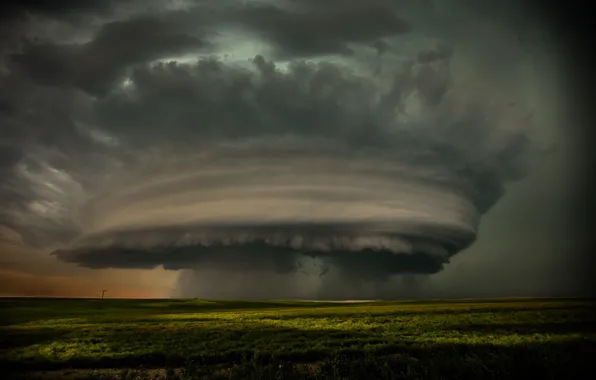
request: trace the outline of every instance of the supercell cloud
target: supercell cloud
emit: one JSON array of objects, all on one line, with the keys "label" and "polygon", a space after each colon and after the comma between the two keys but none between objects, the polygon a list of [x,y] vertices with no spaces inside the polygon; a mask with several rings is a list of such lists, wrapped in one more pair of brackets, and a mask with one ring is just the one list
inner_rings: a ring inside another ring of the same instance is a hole
[{"label": "supercell cloud", "polygon": [[[502,198],[507,184],[524,178],[543,155],[544,145],[536,136],[535,123],[521,88],[532,58],[505,20],[483,23],[474,8],[458,1],[457,13],[438,2],[376,1],[206,1],[134,2],[57,3],[12,9],[11,26],[17,37],[1,46],[0,117],[2,124],[2,174],[0,223],[19,232],[28,245],[52,247],[58,259],[93,268],[141,268],[192,269],[195,277],[224,282],[212,273],[258,273],[257,280],[301,273],[380,283],[396,275],[434,274],[441,271],[454,255],[474,243],[483,215]],[[222,287],[203,294],[239,297]],[[492,49],[471,40],[477,32]],[[278,296],[313,296],[288,290]],[[261,290],[251,293],[259,297],[278,293]]]}]

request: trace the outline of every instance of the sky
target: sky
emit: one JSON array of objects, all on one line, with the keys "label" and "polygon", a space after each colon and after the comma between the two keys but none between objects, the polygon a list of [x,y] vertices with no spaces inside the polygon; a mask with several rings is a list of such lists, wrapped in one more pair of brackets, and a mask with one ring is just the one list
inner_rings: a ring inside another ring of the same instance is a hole
[{"label": "sky", "polygon": [[580,177],[577,122],[568,106],[569,83],[563,53],[539,12],[516,1],[432,0],[212,0],[94,0],[84,1],[22,1],[4,7],[0,30],[0,296],[97,297],[103,288],[110,297],[172,297],[346,299],[575,295],[585,293],[586,263],[576,253],[582,250],[575,193]]}]

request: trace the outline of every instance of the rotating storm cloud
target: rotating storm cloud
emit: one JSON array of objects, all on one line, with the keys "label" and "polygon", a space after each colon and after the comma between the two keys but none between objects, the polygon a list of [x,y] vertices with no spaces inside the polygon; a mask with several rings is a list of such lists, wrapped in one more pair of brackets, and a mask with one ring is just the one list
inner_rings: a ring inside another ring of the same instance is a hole
[{"label": "rotating storm cloud", "polygon": [[[529,61],[498,28],[485,34],[504,60],[494,63],[459,36],[428,28],[429,18],[421,20],[417,8],[389,2],[292,2],[220,2],[175,3],[172,9],[151,10],[131,15],[114,5],[110,19],[82,31],[79,39],[29,39],[7,55],[2,87],[15,99],[4,103],[3,119],[10,132],[6,141],[19,141],[6,150],[8,184],[1,189],[8,204],[1,213],[2,222],[20,233],[28,244],[54,247],[53,255],[61,260],[93,268],[163,268],[188,271],[181,277],[182,295],[225,297],[322,297],[330,281],[382,284],[397,276],[428,275],[440,272],[453,256],[474,243],[482,217],[501,198],[508,183],[524,178],[542,156],[545,147],[535,136],[532,114],[514,84],[519,79],[510,74]],[[356,297],[363,292],[355,290],[346,297]]]}]

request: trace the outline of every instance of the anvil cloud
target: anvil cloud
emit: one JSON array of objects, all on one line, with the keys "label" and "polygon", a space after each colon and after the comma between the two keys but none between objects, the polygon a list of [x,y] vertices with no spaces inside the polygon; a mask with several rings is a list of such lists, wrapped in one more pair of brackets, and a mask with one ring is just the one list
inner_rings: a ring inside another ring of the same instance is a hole
[{"label": "anvil cloud", "polygon": [[63,261],[93,268],[138,268],[195,269],[216,267],[228,271],[294,272],[303,267],[305,258],[316,258],[322,275],[330,265],[354,278],[385,279],[397,274],[430,274],[440,272],[450,259],[475,241],[482,217],[502,198],[507,184],[524,178],[542,156],[544,145],[537,139],[533,117],[516,84],[515,72],[529,60],[508,37],[499,38],[502,25],[486,32],[501,62],[490,62],[478,47],[442,24],[452,19],[435,8],[389,1],[211,1],[131,2],[85,2],[86,6],[13,8],[10,18],[21,37],[1,48],[3,70],[0,79],[0,117],[2,121],[2,174],[0,223],[19,233],[27,245],[55,247],[52,254]]}]

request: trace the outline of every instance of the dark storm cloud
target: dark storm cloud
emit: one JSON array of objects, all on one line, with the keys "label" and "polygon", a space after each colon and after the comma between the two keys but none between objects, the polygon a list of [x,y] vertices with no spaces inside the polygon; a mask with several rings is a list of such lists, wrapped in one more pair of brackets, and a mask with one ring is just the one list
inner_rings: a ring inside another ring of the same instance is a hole
[{"label": "dark storm cloud", "polygon": [[[276,46],[279,52],[288,58],[324,54],[350,54],[351,50],[347,44],[351,42],[374,42],[381,38],[408,32],[408,25],[386,5],[373,2],[364,6],[344,6],[340,11],[311,6],[292,8],[284,7],[282,2],[279,6],[259,3],[240,6],[238,2],[223,2],[218,7],[200,1],[185,10],[164,10],[160,12],[148,12],[130,19],[107,22],[94,33],[91,41],[84,43],[63,44],[41,38],[33,41],[25,39],[11,58],[14,68],[22,70],[32,79],[42,84],[76,86],[95,95],[105,95],[130,65],[166,56],[174,56],[186,53],[196,53],[210,44],[204,30],[220,27],[241,27],[262,37]],[[50,17],[73,12],[87,11],[87,16],[95,7],[81,8],[76,6],[63,8],[58,4]],[[41,9],[32,6],[31,13]],[[209,38],[217,36],[217,32],[209,34]],[[105,7],[111,7],[106,1]]]},{"label": "dark storm cloud", "polygon": [[321,54],[349,54],[353,52],[347,44],[351,42],[374,42],[378,39],[389,36],[402,35],[410,30],[409,24],[397,15],[387,2],[348,3],[331,7],[323,1],[319,4],[311,2],[294,2],[295,8],[291,9],[272,5],[262,6],[249,6],[244,10],[238,13],[236,21],[249,27],[276,44],[281,51],[290,56],[309,56]]},{"label": "dark storm cloud", "polygon": [[[30,37],[25,32],[16,47],[7,50],[0,92],[1,145],[9,147],[0,155],[2,176],[0,223],[18,231],[26,244],[59,247],[53,254],[64,261],[94,268],[155,268],[287,273],[300,271],[308,257],[316,262],[325,278],[340,276],[344,285],[351,278],[384,280],[395,274],[426,274],[439,272],[457,253],[474,242],[481,217],[501,199],[508,183],[524,178],[542,154],[532,132],[532,119],[522,103],[516,101],[516,65],[523,60],[512,42],[489,29],[483,35],[482,48],[495,50],[480,57],[469,28],[442,29],[441,21],[454,19],[428,16],[425,24],[402,2],[312,1],[180,2],[124,7],[107,5],[114,12],[77,8],[63,11],[84,14],[96,23],[71,39]],[[56,12],[34,7],[30,10],[60,21]],[[250,56],[251,60],[225,58],[226,53]],[[41,24],[27,25],[38,32],[46,30]]]},{"label": "dark storm cloud", "polygon": [[56,167],[73,172],[72,158],[89,147],[76,131],[70,118],[79,103],[69,92],[51,90],[46,92],[34,86],[18,75],[12,74],[0,75],[0,96],[9,112],[0,113],[0,144],[2,151],[0,158],[0,173],[2,177],[0,184],[0,194],[3,204],[0,210],[0,223],[17,229],[33,244],[42,244],[52,241],[67,241],[72,238],[72,231],[64,232],[65,224],[53,218],[33,218],[28,206],[34,200],[40,199],[41,203],[55,201],[57,197],[66,199],[49,186],[44,185],[43,177],[33,174],[37,171],[45,171],[49,167]]},{"label": "dark storm cloud", "polygon": [[[322,265],[330,265],[341,269],[345,274],[355,278],[381,279],[398,273],[437,273],[450,256],[470,244],[474,238],[474,233],[449,226],[434,225],[430,223],[420,224],[404,221],[401,226],[364,223],[277,223],[245,225],[186,225],[182,227],[165,227],[157,229],[124,230],[90,235],[79,241],[74,249],[54,251],[54,255],[66,262],[82,263],[86,266],[94,268],[116,267],[121,268],[152,268],[162,265],[167,269],[190,269],[203,266],[220,265],[231,272],[269,270],[279,273],[289,273],[300,269],[300,259],[306,256],[322,259]],[[325,275],[324,266],[318,274]]]},{"label": "dark storm cloud", "polygon": [[[34,79],[46,84],[73,84],[95,94],[103,94],[127,65],[165,56],[175,55],[190,51],[195,52],[207,43],[203,36],[203,28],[242,27],[259,35],[275,45],[285,57],[308,56],[323,54],[350,54],[351,50],[347,44],[351,42],[374,42],[380,38],[402,34],[409,30],[408,24],[384,3],[372,2],[365,5],[345,5],[338,10],[327,7],[311,6],[288,7],[286,2],[271,5],[259,2],[242,5],[236,1],[227,1],[216,5],[197,0],[182,10],[154,7],[130,20],[108,22],[97,32],[92,41],[84,44],[62,44],[51,41],[26,41],[12,59]],[[109,2],[90,3],[83,6],[61,2],[52,6],[43,6],[39,3],[22,4],[18,9],[29,12],[40,12],[55,17],[72,13],[90,15],[104,8],[115,10],[117,4],[122,8],[127,3]]]},{"label": "dark storm cloud", "polygon": [[23,45],[22,52],[11,56],[17,70],[21,69],[33,80],[41,84],[54,85],[76,86],[90,93],[100,95],[107,93],[129,65],[154,59],[171,54],[178,54],[204,46],[204,42],[199,38],[176,31],[175,26],[150,17],[141,17],[125,21],[114,21],[103,26],[89,43],[64,45],[49,43],[28,42]]},{"label": "dark storm cloud", "polygon": [[[220,139],[248,138],[252,136],[293,134],[321,138],[338,138],[344,143],[358,147],[391,148],[404,155],[411,154],[418,160],[445,162],[453,169],[477,178],[480,183],[490,185],[488,177],[496,176],[498,181],[517,178],[524,170],[530,143],[525,128],[529,117],[514,104],[491,102],[482,89],[449,87],[449,74],[426,63],[394,69],[401,73],[389,80],[390,88],[377,101],[381,85],[335,65],[298,62],[291,64],[286,71],[259,56],[254,59],[256,71],[247,66],[231,65],[212,59],[201,60],[195,65],[171,63],[139,67],[132,71],[130,79],[133,84],[129,89],[116,91],[96,103],[97,121],[108,131],[125,136],[131,134],[131,144],[136,139],[160,138],[167,128],[170,141],[185,141],[189,135]],[[422,107],[419,114],[400,123],[395,120],[396,114],[411,105]],[[490,129],[509,122],[521,124],[513,131]],[[436,50],[424,50],[425,55]],[[280,151],[280,155],[292,153]]]},{"label": "dark storm cloud", "polygon": [[0,198],[3,202],[0,211],[0,223],[18,230],[26,242],[37,247],[46,247],[58,242],[67,243],[81,231],[72,220],[69,209],[89,180],[89,172],[94,173],[107,168],[112,159],[124,160],[126,152],[116,152],[110,147],[94,138],[84,123],[92,99],[74,88],[38,86],[17,72],[0,76],[0,96],[9,112],[0,113],[0,144],[2,148],[0,156]]},{"label": "dark storm cloud", "polygon": [[[502,194],[504,182],[516,178],[534,152],[526,142],[525,115],[513,106],[482,100],[482,92],[450,85],[442,71],[425,62],[405,66],[392,85],[382,92],[381,84],[331,64],[295,63],[283,70],[259,56],[250,65],[232,64],[207,58],[195,64],[166,63],[140,67],[131,73],[131,85],[96,102],[96,123],[135,148],[162,145],[157,157],[187,156],[187,161],[148,162],[151,171],[123,179],[82,207],[79,222],[85,231],[103,231],[100,238],[81,238],[69,249],[56,252],[57,257],[91,267],[131,267],[138,258],[141,267],[190,268],[203,260],[260,266],[274,256],[257,259],[255,244],[279,253],[280,258],[299,254],[319,256],[350,274],[360,267],[360,275],[381,277],[393,273],[432,273],[440,270],[450,257],[473,242],[478,216],[490,208]],[[306,247],[288,248],[291,241],[308,229],[300,220],[308,221],[324,232],[342,220],[368,220],[372,223],[387,219],[393,221],[392,232],[368,230],[369,224],[361,224],[343,235],[325,234],[314,241],[328,248],[323,250]],[[160,239],[160,229],[183,223],[182,231],[191,231],[193,222],[208,225],[233,222],[246,224],[239,239],[231,228],[217,235],[214,243],[177,243],[185,233],[169,234]],[[254,235],[249,228],[267,220],[278,224],[298,222],[292,233]],[[396,119],[401,107],[406,108],[411,95],[418,96],[419,113]],[[125,243],[117,231],[145,227]],[[424,221],[414,237],[407,232],[420,220]],[[185,147],[192,140],[199,155]],[[350,253],[344,252],[341,244],[352,246]],[[348,194],[349,189],[361,188],[361,193]],[[346,242],[335,246],[326,240]],[[246,234],[259,237],[246,241]],[[519,123],[514,131],[505,128]],[[472,101],[462,100],[473,93]]]},{"label": "dark storm cloud", "polygon": [[[82,263],[89,268],[120,268],[151,269],[160,266],[170,270],[191,269],[218,265],[231,273],[239,271],[269,271],[282,274],[294,272],[299,268],[298,263],[302,255],[322,258],[324,263],[335,266],[354,279],[383,280],[392,275],[408,273],[429,274],[436,273],[443,269],[444,261],[430,256],[424,251],[409,253],[395,253],[391,251],[366,249],[357,252],[336,250],[331,254],[321,254],[285,248],[274,249],[265,240],[257,243],[248,243],[241,246],[194,246],[146,250],[135,248],[112,247],[87,249],[59,250],[53,253],[61,260],[67,262]],[[323,276],[326,272],[322,269],[318,275]]]},{"label": "dark storm cloud", "polygon": [[67,18],[74,15],[82,13],[103,13],[112,9],[114,1],[106,0],[87,0],[83,1],[61,0],[48,1],[40,0],[9,0],[2,3],[0,6],[1,19],[6,19],[22,17],[33,14],[59,18]]}]

